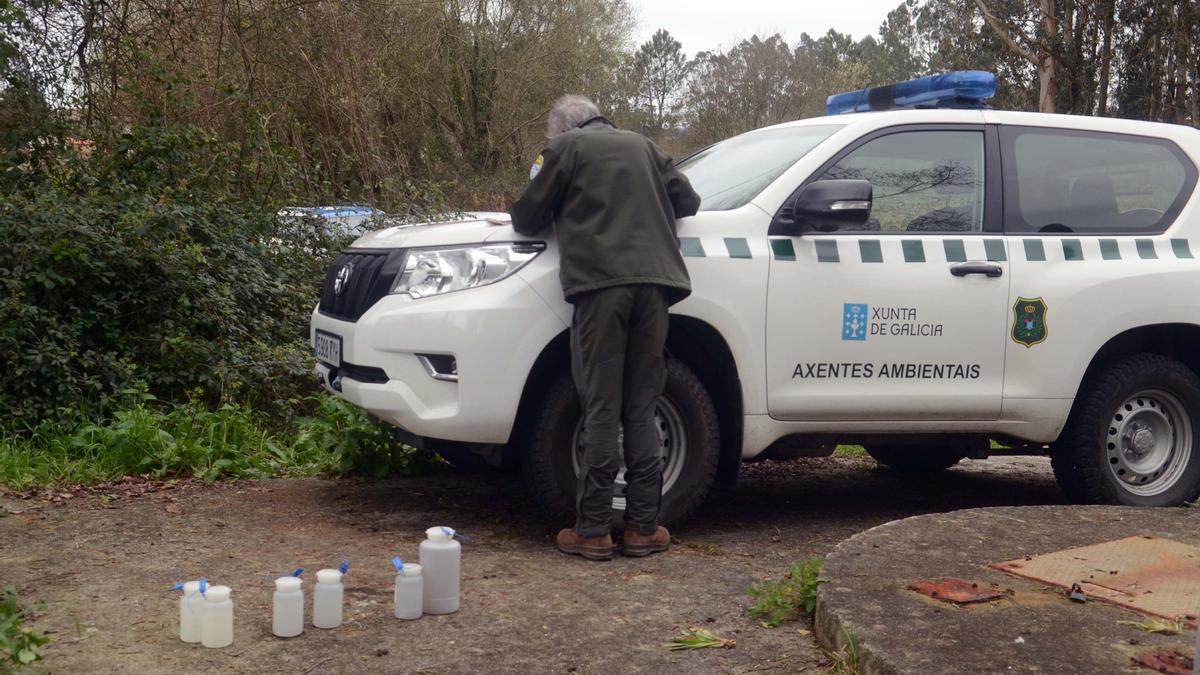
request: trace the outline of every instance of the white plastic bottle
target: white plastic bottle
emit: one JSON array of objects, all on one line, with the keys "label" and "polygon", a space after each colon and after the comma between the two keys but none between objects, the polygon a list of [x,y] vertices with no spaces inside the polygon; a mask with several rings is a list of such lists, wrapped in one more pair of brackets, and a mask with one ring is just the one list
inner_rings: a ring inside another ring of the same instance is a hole
[{"label": "white plastic bottle", "polygon": [[432,527],[426,530],[427,539],[420,544],[419,556],[423,580],[423,612],[427,614],[449,614],[458,610],[460,602],[461,547],[454,539],[454,530],[447,527]]},{"label": "white plastic bottle", "polygon": [[233,640],[233,603],[230,598],[231,590],[228,586],[209,586],[204,594],[205,601],[203,607],[201,631],[201,642],[205,647],[218,648],[229,646]]},{"label": "white plastic bottle", "polygon": [[397,568],[397,574],[395,580],[394,603],[394,616],[399,619],[412,620],[418,619],[422,616],[423,608],[423,590],[422,565],[413,563],[400,563]]},{"label": "white plastic bottle", "polygon": [[273,596],[272,632],[279,637],[294,637],[300,635],[303,631],[304,619],[304,597],[300,577],[290,575],[277,578],[274,583],[276,587]]},{"label": "white plastic bottle", "polygon": [[180,615],[180,640],[189,643],[197,643],[201,641],[201,629],[204,598],[200,594],[200,581],[189,581],[182,584],[182,594],[179,601]]},{"label": "white plastic bottle", "polygon": [[336,628],[341,625],[343,618],[343,594],[342,573],[336,569],[324,569],[317,572],[317,582],[313,589],[313,626],[326,629]]}]

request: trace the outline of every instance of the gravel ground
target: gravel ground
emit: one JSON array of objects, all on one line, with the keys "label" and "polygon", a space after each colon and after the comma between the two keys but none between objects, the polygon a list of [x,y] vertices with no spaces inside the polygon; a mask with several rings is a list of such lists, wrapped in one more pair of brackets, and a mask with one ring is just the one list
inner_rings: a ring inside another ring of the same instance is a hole
[{"label": "gravel ground", "polygon": [[[822,556],[851,534],[900,517],[980,506],[1062,503],[1046,459],[1020,457],[966,462],[939,475],[920,477],[877,469],[869,459],[837,457],[746,465],[738,489],[712,495],[699,515],[674,533],[679,542],[668,554],[596,563],[562,555],[552,548],[551,528],[540,516],[515,475],[436,475],[380,481],[298,479],[78,493],[69,498],[0,498],[8,517],[0,518],[0,584],[13,584],[24,599],[45,602],[32,624],[53,638],[38,669],[44,672],[391,672],[709,672],[826,671],[829,663],[802,621],[767,630],[747,615],[749,584],[785,574],[791,561]],[[474,538],[463,552],[463,607],[454,615],[403,622],[391,618],[392,555],[414,560],[426,526],[447,524]],[[335,565],[349,557],[344,626],[328,631],[307,627],[303,636],[283,641],[270,635],[270,578],[304,565],[310,572]],[[211,650],[177,640],[177,596],[170,583],[202,575],[235,588],[235,642],[229,649]],[[669,652],[664,645],[691,625],[737,640],[735,648]]]}]

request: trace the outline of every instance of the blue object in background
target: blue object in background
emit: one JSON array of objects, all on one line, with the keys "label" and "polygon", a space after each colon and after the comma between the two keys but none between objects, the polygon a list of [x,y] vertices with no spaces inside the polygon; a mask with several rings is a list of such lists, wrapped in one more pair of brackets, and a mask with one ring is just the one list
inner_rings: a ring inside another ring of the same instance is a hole
[{"label": "blue object in background", "polygon": [[996,88],[995,75],[984,71],[956,71],[916,79],[889,85],[868,88],[831,95],[827,99],[827,115],[834,115],[857,112],[879,111],[905,107],[957,108],[986,108],[985,100],[994,96]]}]

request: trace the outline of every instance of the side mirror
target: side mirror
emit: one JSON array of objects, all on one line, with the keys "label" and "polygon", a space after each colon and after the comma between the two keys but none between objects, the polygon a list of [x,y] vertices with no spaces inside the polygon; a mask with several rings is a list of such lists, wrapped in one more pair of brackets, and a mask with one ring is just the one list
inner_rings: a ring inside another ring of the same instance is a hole
[{"label": "side mirror", "polygon": [[769,231],[770,235],[796,235],[808,231],[828,232],[861,227],[867,223],[872,207],[873,190],[869,181],[858,179],[840,179],[836,180],[821,180],[807,184],[785,203],[773,220]]}]

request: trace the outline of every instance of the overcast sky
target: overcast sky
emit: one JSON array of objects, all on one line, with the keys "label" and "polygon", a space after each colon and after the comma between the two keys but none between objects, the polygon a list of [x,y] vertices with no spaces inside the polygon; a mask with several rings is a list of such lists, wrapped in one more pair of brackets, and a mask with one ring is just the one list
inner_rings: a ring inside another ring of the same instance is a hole
[{"label": "overcast sky", "polygon": [[832,28],[858,39],[876,34],[887,13],[899,5],[902,0],[630,0],[639,16],[637,44],[644,42],[658,29],[664,28],[680,41],[684,52],[691,56],[700,51],[727,48],[754,34],[765,35],[780,33],[793,45],[804,32],[817,37]]}]

